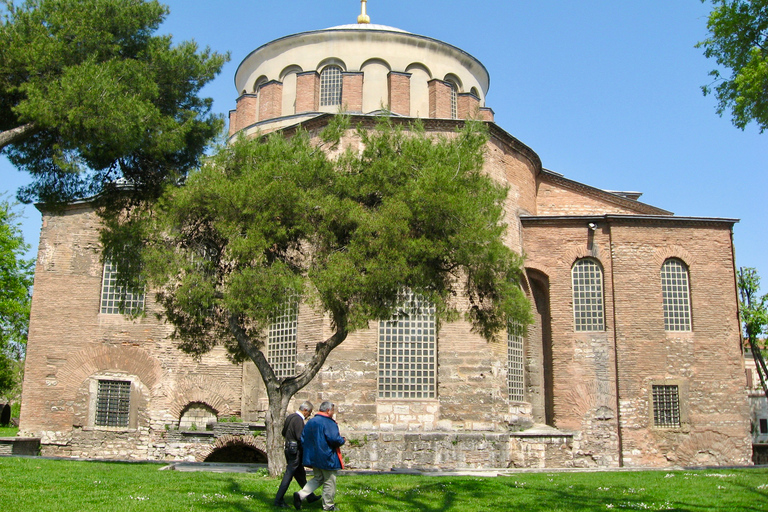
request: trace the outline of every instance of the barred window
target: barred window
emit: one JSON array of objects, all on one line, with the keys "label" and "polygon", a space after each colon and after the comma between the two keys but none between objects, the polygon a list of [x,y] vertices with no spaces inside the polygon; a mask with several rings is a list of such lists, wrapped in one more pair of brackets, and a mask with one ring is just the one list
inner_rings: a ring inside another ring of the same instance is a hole
[{"label": "barred window", "polygon": [[107,260],[104,265],[103,274],[101,300],[101,313],[108,314],[136,314],[142,311],[144,307],[144,292],[128,291],[117,285],[117,268],[111,261]]},{"label": "barred window", "polygon": [[294,376],[295,372],[297,345],[298,302],[294,299],[290,299],[280,306],[273,316],[268,333],[268,358],[277,378],[281,379]]},{"label": "barred window", "polygon": [[342,92],[342,71],[340,67],[336,66],[327,66],[322,71],[320,77],[320,106],[332,106],[341,104]]},{"label": "barred window", "polygon": [[581,259],[576,262],[572,269],[574,323],[576,331],[604,331],[603,286],[603,276],[601,266],[593,259]]},{"label": "barred window", "polygon": [[401,302],[402,306],[393,318],[379,323],[378,378],[378,398],[431,399],[436,397],[436,326],[434,305],[416,294],[404,293]]},{"label": "barred window", "polygon": [[458,87],[456,83],[449,81],[449,83],[451,90],[451,119],[458,119]]},{"label": "barred window", "polygon": [[675,428],[681,426],[680,413],[679,390],[678,385],[652,385],[653,401],[654,426],[664,428]]},{"label": "barred window", "polygon": [[508,389],[510,401],[524,401],[524,344],[525,328],[520,324],[515,322],[509,324],[507,332],[508,348]]},{"label": "barred window", "polygon": [[661,280],[665,331],[691,331],[691,316],[688,269],[681,260],[672,258],[665,261],[661,268]]},{"label": "barred window", "polygon": [[96,426],[116,427],[129,427],[130,405],[130,393],[131,385],[130,381],[99,380],[96,400],[95,423]]}]

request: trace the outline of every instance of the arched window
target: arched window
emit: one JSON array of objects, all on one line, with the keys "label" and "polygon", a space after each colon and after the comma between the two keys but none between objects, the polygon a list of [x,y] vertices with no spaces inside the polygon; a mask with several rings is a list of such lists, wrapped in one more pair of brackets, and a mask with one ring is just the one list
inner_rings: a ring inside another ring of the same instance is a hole
[{"label": "arched window", "polygon": [[691,331],[691,314],[688,270],[686,265],[680,259],[672,258],[665,261],[661,268],[661,281],[665,331]]},{"label": "arched window", "polygon": [[402,305],[392,319],[379,322],[378,365],[378,398],[433,399],[436,395],[436,335],[435,306],[428,301],[412,293],[406,293],[401,301]]},{"label": "arched window", "polygon": [[577,261],[572,268],[572,276],[574,323],[576,331],[604,331],[603,280],[602,270],[598,262],[592,259],[586,258]]},{"label": "arched window", "polygon": [[515,322],[510,322],[507,332],[508,350],[508,385],[509,401],[525,401],[524,357],[524,345],[525,327],[519,323]]},{"label": "arched window", "polygon": [[324,68],[321,73],[320,78],[320,106],[332,106],[341,104],[342,92],[342,69],[338,66],[332,65]]},{"label": "arched window", "polygon": [[209,424],[217,421],[217,412],[204,403],[198,402],[192,402],[186,407],[179,420],[179,430],[205,430]]},{"label": "arched window", "polygon": [[278,380],[295,375],[297,345],[298,302],[294,299],[289,299],[273,315],[268,334],[268,359]]},{"label": "arched window", "polygon": [[451,88],[451,119],[458,119],[458,85],[452,81],[448,81]]}]

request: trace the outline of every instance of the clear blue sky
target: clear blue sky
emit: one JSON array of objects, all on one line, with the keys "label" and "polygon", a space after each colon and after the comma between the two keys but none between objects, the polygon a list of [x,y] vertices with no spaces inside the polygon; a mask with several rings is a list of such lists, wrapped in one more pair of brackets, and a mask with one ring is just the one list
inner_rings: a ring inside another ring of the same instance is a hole
[{"label": "clear blue sky", "polygon": [[[537,152],[546,168],[597,188],[644,192],[641,200],[679,215],[736,218],[735,237],[737,265],[759,268],[768,289],[768,261],[765,223],[768,218],[768,133],[760,135],[754,126],[743,132],[715,113],[715,98],[703,96],[700,90],[713,66],[694,45],[706,37],[706,21],[710,6],[697,0],[651,0],[644,2],[618,2],[614,0],[465,1],[411,0],[368,0],[368,11],[373,23],[392,26],[447,42],[467,51],[484,63],[492,78],[486,105],[495,110],[497,124]],[[359,0],[287,0],[267,2],[171,0],[171,14],[160,32],[172,34],[177,41],[191,39],[220,52],[230,51],[232,60],[203,94],[214,98],[214,111],[225,114],[235,106],[234,69],[248,53],[265,43],[289,34],[356,22],[361,6]],[[24,235],[36,253],[41,218],[33,206],[25,209]],[[0,164],[1,190],[13,191],[27,179],[3,160]]]}]

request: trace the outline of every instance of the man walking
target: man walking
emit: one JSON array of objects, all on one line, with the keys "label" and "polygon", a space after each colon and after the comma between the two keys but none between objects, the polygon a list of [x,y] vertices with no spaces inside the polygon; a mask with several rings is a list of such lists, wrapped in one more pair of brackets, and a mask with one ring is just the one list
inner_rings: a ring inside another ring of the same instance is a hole
[{"label": "man walking", "polygon": [[[284,500],[284,496],[293,478],[303,488],[307,483],[306,472],[302,460],[303,452],[301,442],[301,437],[304,427],[305,420],[310,416],[313,410],[313,406],[310,401],[305,401],[299,407],[295,414],[291,414],[286,417],[281,435],[285,438],[285,446],[284,450],[286,461],[286,468],[274,502],[274,507],[287,508],[288,504]],[[307,498],[310,503],[320,498],[313,494]]]},{"label": "man walking", "polygon": [[312,467],[314,477],[299,491],[293,494],[295,508],[300,509],[302,505],[302,500],[307,499],[318,487],[322,486],[323,509],[329,511],[338,510],[334,503],[336,488],[336,473],[342,466],[338,450],[345,442],[345,438],[340,436],[338,426],[333,417],[335,413],[335,404],[325,400],[319,407],[319,411],[312,419],[308,421],[301,436],[301,441],[304,449],[303,458],[304,465]]}]

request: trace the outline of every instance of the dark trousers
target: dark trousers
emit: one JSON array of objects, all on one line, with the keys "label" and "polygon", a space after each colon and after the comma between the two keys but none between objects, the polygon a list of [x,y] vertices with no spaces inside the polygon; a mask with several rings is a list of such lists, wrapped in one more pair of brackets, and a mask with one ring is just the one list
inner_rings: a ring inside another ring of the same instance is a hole
[{"label": "dark trousers", "polygon": [[285,453],[286,461],[287,466],[275,499],[275,504],[283,503],[285,494],[290,486],[291,480],[295,478],[301,489],[307,484],[306,472],[302,462],[302,452],[291,454],[286,449]]}]

